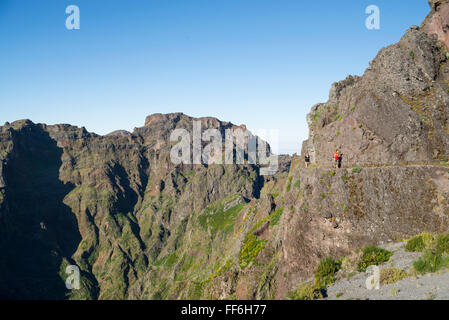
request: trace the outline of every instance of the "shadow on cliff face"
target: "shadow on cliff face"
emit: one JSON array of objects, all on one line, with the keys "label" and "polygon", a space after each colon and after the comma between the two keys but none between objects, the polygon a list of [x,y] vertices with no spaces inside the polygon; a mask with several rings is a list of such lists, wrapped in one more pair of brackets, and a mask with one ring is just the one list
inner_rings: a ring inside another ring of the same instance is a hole
[{"label": "shadow on cliff face", "polygon": [[111,182],[120,192],[118,192],[118,200],[116,206],[116,211],[123,213],[133,212],[138,200],[138,194],[131,186],[128,174],[123,166],[115,162],[111,167],[110,172],[107,174]]},{"label": "shadow on cliff face", "polygon": [[9,212],[0,226],[2,236],[0,247],[3,262],[2,271],[3,282],[0,286],[0,298],[13,299],[65,299],[67,291],[64,282],[60,276],[60,268],[63,256],[69,260],[76,250],[81,239],[76,218],[69,207],[64,204],[63,199],[75,186],[59,181],[59,169],[62,163],[61,158],[63,151],[49,135],[38,125],[27,125],[19,131],[15,132],[13,154],[7,163],[5,175],[7,182],[7,197]]}]

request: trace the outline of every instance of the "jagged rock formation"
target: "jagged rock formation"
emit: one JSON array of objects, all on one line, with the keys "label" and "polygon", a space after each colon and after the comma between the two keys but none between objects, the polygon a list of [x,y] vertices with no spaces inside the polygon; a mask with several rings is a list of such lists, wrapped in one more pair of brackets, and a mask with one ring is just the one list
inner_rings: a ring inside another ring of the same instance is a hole
[{"label": "jagged rock formation", "polygon": [[315,105],[308,117],[311,137],[304,144],[303,150],[308,149],[317,165],[329,165],[332,155],[336,148],[340,148],[347,163],[362,164],[377,164],[437,162],[445,159],[449,153],[449,94],[449,56],[443,35],[447,35],[439,17],[445,10],[449,10],[449,3],[438,1],[431,6],[434,8],[421,29],[415,28],[410,29],[399,42],[381,50],[362,77],[350,77],[332,85],[328,102]]},{"label": "jagged rock formation", "polygon": [[[175,251],[184,237],[190,221],[208,205],[232,195],[239,195],[239,199],[222,209],[226,212],[257,196],[263,183],[255,166],[235,165],[203,167],[175,166],[170,161],[170,134],[175,127],[191,130],[193,119],[182,114],[154,115],[147,118],[145,126],[127,134],[120,132],[102,137],[69,125],[48,126],[34,123],[28,120],[15,122],[1,127],[1,186],[0,211],[2,260],[0,268],[7,276],[0,281],[1,296],[16,298],[62,298],[66,293],[61,277],[67,264],[78,264],[83,272],[84,289],[73,294],[72,298],[142,298],[143,293],[131,293],[131,287],[148,273],[159,280],[151,268]],[[224,130],[235,126],[210,118],[199,119],[204,127]],[[213,259],[205,249],[206,260]],[[180,292],[176,291],[170,297],[177,298]],[[149,299],[158,292],[144,295]],[[204,245],[211,246],[203,239],[199,239]],[[172,241],[174,248],[166,248]],[[174,272],[167,267],[166,273]]]},{"label": "jagged rock formation", "polygon": [[[449,228],[449,178],[447,158],[449,150],[449,62],[445,24],[448,1],[430,1],[432,11],[421,27],[412,27],[397,44],[381,50],[362,77],[350,77],[333,85],[328,103],[315,105],[308,117],[310,136],[302,148],[312,154],[313,167],[305,170],[301,158],[281,157],[278,174],[262,178],[259,165],[174,165],[170,160],[172,130],[181,128],[191,131],[193,119],[183,114],[158,114],[147,117],[144,126],[131,132],[118,131],[102,137],[75,126],[35,124],[28,120],[6,123],[0,130],[0,249],[0,298],[53,299],[255,299],[284,298],[288,292],[310,276],[321,258],[328,256],[340,257],[364,245],[392,241],[424,231],[443,231]],[[82,276],[81,289],[69,291],[64,287],[65,267],[71,263],[80,267]],[[217,128],[221,133],[230,128],[246,128],[212,118],[201,118],[202,128]],[[344,152],[344,169],[334,171],[330,158],[336,147]]]},{"label": "jagged rock formation", "polygon": [[[293,182],[297,180],[298,190],[293,194],[285,194],[286,210],[284,217],[290,221],[282,243],[292,243],[284,248],[284,266],[291,274],[286,285],[305,279],[313,271],[309,266],[315,266],[321,257],[329,256],[340,257],[360,246],[398,240],[425,230],[442,232],[448,229],[449,207],[448,199],[449,183],[448,161],[449,147],[449,55],[441,34],[445,32],[432,22],[449,7],[448,1],[431,1],[432,10],[421,28],[412,27],[398,43],[381,50],[362,77],[349,76],[343,81],[333,84],[327,103],[315,105],[308,117],[310,136],[304,143],[302,154],[309,150],[315,170],[302,169],[299,162],[294,161],[290,175]],[[343,170],[333,170],[332,154],[338,148],[343,154]]]},{"label": "jagged rock formation", "polygon": [[429,4],[431,7],[432,12],[426,19],[423,24],[423,29],[426,33],[431,34],[436,34],[439,40],[443,42],[448,49],[449,47],[449,6],[447,0],[429,0]]}]

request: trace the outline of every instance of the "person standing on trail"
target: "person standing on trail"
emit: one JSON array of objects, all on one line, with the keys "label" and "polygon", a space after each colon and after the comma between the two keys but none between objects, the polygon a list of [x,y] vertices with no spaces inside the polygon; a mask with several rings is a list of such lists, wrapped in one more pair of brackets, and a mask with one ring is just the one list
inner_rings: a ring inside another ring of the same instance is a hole
[{"label": "person standing on trail", "polygon": [[310,156],[308,152],[306,152],[305,155],[305,167],[308,168],[310,163]]},{"label": "person standing on trail", "polygon": [[340,153],[337,163],[337,167],[340,169],[342,165],[342,159],[343,155],[344,154]]},{"label": "person standing on trail", "polygon": [[334,154],[333,156],[334,162],[335,160],[335,165],[336,169],[342,168],[341,167],[341,162],[342,158],[340,153],[339,153],[338,149],[337,149]]}]

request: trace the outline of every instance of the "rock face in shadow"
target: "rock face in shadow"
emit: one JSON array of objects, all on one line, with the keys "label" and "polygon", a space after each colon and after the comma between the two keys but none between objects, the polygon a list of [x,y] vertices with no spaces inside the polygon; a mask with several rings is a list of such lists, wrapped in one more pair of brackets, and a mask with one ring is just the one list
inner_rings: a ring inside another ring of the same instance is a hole
[{"label": "rock face in shadow", "polygon": [[10,131],[12,145],[12,149],[2,173],[3,179],[7,181],[4,197],[7,201],[7,210],[2,210],[1,223],[2,236],[0,242],[2,257],[0,264],[0,271],[2,275],[0,283],[0,292],[2,297],[13,298],[38,299],[64,299],[67,291],[64,283],[59,275],[62,258],[70,259],[77,248],[81,240],[76,219],[70,208],[63,201],[65,196],[75,187],[71,184],[59,181],[59,171],[63,151],[42,127],[26,123],[21,131]]}]

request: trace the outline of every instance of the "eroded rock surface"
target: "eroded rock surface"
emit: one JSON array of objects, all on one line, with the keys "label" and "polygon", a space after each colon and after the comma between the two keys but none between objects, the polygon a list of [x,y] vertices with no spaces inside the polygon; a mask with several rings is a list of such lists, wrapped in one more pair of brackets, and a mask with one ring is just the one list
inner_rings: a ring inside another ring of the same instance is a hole
[{"label": "eroded rock surface", "polygon": [[448,1],[433,2],[433,9],[422,28],[410,28],[399,42],[381,50],[362,77],[353,76],[332,85],[328,102],[315,105],[308,117],[310,136],[302,148],[312,153],[312,159],[319,166],[329,165],[334,151],[339,147],[347,164],[378,164],[434,162],[444,161],[449,153],[449,60],[449,55],[443,39],[434,35],[439,32],[446,34],[444,24],[438,25],[431,22],[449,8]]}]

